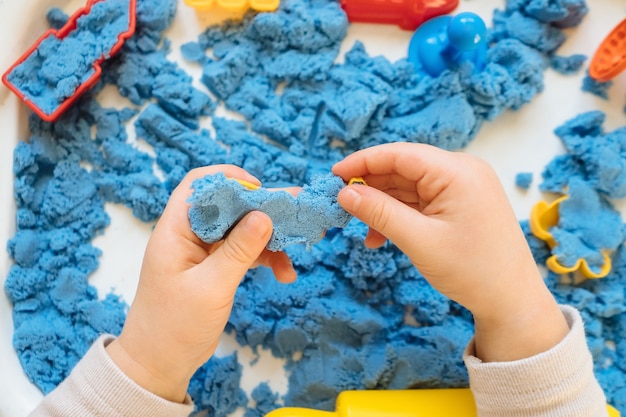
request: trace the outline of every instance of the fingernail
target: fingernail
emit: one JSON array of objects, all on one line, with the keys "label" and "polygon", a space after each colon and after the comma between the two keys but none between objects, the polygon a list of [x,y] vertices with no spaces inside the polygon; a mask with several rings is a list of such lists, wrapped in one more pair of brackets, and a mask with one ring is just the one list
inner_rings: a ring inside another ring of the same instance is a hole
[{"label": "fingernail", "polygon": [[251,182],[255,184],[261,184],[261,181],[256,177],[248,173],[246,173],[245,178],[246,176],[245,180]]},{"label": "fingernail", "polygon": [[362,196],[359,191],[357,191],[358,186],[350,186],[345,188],[340,192],[341,200],[340,204],[348,211],[352,211],[352,212],[357,210],[362,198]]}]

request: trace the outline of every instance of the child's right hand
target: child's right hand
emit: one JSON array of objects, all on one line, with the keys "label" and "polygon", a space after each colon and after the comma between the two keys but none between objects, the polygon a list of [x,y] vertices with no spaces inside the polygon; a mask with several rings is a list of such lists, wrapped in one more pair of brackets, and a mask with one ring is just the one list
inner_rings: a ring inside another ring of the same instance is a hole
[{"label": "child's right hand", "polygon": [[519,224],[495,172],[483,161],[467,154],[449,152],[424,144],[393,143],[356,152],[334,166],[332,172],[346,180],[353,177],[363,177],[369,186],[357,185],[348,186],[338,195],[338,201],[345,209],[371,227],[365,242],[371,248],[380,247],[388,238],[406,254],[429,282],[440,292],[463,305],[473,313],[476,323],[476,353],[483,361],[498,361],[519,359],[545,351],[560,341],[567,333],[568,327],[556,303],[543,282]]}]

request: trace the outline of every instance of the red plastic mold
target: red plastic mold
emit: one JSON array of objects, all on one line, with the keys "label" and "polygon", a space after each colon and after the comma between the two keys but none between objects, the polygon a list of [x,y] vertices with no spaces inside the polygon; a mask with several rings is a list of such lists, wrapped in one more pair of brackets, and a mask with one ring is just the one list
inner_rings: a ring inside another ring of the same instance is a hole
[{"label": "red plastic mold", "polygon": [[77,88],[74,94],[61,103],[53,113],[49,114],[45,112],[23,94],[18,87],[13,84],[8,80],[8,76],[13,70],[16,67],[25,61],[32,53],[38,49],[42,41],[51,35],[61,39],[67,37],[77,26],[77,20],[81,17],[88,14],[96,3],[107,0],[89,0],[85,6],[77,10],[74,14],[69,17],[68,22],[59,30],[51,29],[47,31],[41,36],[37,40],[4,74],[2,78],[2,82],[42,119],[49,122],[53,122],[85,92],[95,85],[101,76],[102,70],[100,64],[117,53],[121,48],[126,40],[134,34],[136,27],[136,0],[129,0],[129,22],[128,29],[118,35],[118,41],[110,50],[108,54],[104,54],[91,65],[95,73]]},{"label": "red plastic mold", "polygon": [[613,29],[613,30],[603,41],[595,53],[590,64],[589,75],[596,80],[601,82],[605,82],[610,80],[626,69],[626,18]]},{"label": "red plastic mold", "polygon": [[434,17],[450,13],[458,6],[460,0],[341,0],[341,5],[347,15],[350,22],[378,23],[389,24],[396,24],[405,30],[415,31],[423,22]]}]

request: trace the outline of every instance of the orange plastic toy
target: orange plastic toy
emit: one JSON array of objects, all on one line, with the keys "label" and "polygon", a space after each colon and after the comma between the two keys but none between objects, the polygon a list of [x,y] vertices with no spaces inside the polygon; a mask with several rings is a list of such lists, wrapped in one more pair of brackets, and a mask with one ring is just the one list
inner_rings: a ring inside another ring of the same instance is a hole
[{"label": "orange plastic toy", "polygon": [[280,4],[280,0],[185,0],[185,3],[189,6],[194,8],[199,11],[208,11],[215,7],[218,7],[228,11],[239,12],[243,12],[249,8],[261,12],[268,12],[275,11]]},{"label": "orange plastic toy", "polygon": [[85,81],[77,87],[73,94],[62,102],[52,113],[48,113],[42,109],[35,103],[27,98],[20,88],[9,81],[8,78],[13,69],[21,64],[29,58],[32,54],[36,52],[42,42],[49,37],[53,36],[59,39],[66,38],[70,33],[76,29],[78,19],[83,16],[88,14],[96,3],[107,0],[89,0],[85,7],[78,9],[74,14],[70,16],[67,22],[62,28],[57,30],[51,29],[45,32],[5,73],[2,78],[3,83],[12,91],[42,119],[49,122],[53,122],[85,92],[95,85],[98,81],[101,75],[102,70],[100,65],[107,59],[116,54],[122,47],[126,39],[130,38],[134,34],[136,27],[136,0],[129,0],[129,13],[128,26],[126,30],[118,35],[117,41],[111,49],[94,62],[92,66],[94,73]]},{"label": "orange plastic toy", "polygon": [[[551,249],[558,244],[548,230],[558,223],[559,219],[559,204],[568,197],[567,195],[557,199],[549,204],[543,201],[539,201],[532,209],[530,217],[530,227],[533,234],[538,238],[545,241]],[[612,266],[610,255],[603,251],[603,266],[599,272],[593,272],[585,259],[579,258],[573,266],[569,267],[560,264],[557,259],[556,255],[551,256],[546,262],[546,266],[552,271],[559,274],[565,274],[579,270],[586,278],[602,278],[609,274]]]},{"label": "orange plastic toy", "polygon": [[450,13],[458,6],[459,0],[341,0],[341,5],[347,15],[349,21],[354,22],[396,24],[405,30],[415,31],[423,22],[434,17]]},{"label": "orange plastic toy", "polygon": [[[477,413],[473,395],[468,388],[454,389],[387,390],[373,391],[344,391],[338,396],[336,404],[336,411],[323,411],[301,408],[280,408],[269,413],[264,417],[451,417],[476,417]],[[620,417],[620,412],[607,404],[607,409],[610,417]]]},{"label": "orange plastic toy", "polygon": [[595,53],[590,64],[589,75],[596,80],[601,82],[605,82],[610,80],[626,69],[626,18],[621,23],[616,26],[613,30],[603,41]]}]

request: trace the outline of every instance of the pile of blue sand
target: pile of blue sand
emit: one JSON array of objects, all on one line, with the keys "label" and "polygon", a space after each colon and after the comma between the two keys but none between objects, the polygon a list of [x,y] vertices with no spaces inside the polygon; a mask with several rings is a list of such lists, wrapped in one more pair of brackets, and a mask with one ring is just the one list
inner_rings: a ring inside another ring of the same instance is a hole
[{"label": "pile of blue sand", "polygon": [[203,83],[231,109],[241,114],[250,121],[253,130],[286,147],[294,154],[322,158],[333,152],[332,141],[341,141],[346,152],[381,143],[399,141],[413,141],[433,144],[448,149],[462,148],[472,139],[484,121],[493,119],[507,109],[518,109],[543,89],[543,69],[565,39],[561,28],[577,24],[587,11],[584,1],[570,0],[551,3],[549,14],[533,4],[537,2],[510,1],[505,11],[496,11],[485,70],[476,74],[469,67],[445,72],[435,79],[421,71],[415,72],[412,65],[404,59],[392,64],[383,57],[370,57],[358,41],[346,55],[344,64],[332,64],[347,26],[345,16],[335,2],[319,2],[318,7],[309,10],[306,2],[286,1],[276,13],[252,16],[242,23],[210,28],[200,35],[198,42],[185,45],[183,51],[188,58],[203,65]]},{"label": "pile of blue sand", "polygon": [[[210,115],[217,104],[206,94],[193,87],[191,77],[167,58],[169,44],[161,39],[163,31],[171,24],[176,8],[176,0],[138,0],[136,35],[127,41],[119,54],[104,64],[102,83],[52,125],[31,117],[29,139],[16,147],[14,163],[18,229],[8,248],[15,263],[4,286],[14,307],[15,347],[27,376],[46,393],[62,380],[100,332],[119,333],[128,306],[112,293],[101,300],[87,279],[97,266],[100,252],[90,242],[108,223],[104,202],[126,204],[144,222],[158,218],[172,190],[192,167],[229,162],[245,168],[268,187],[311,183],[316,175],[329,172],[332,164],[357,148],[390,141],[420,141],[446,148],[463,148],[486,120],[527,103],[544,87],[542,73],[563,39],[561,28],[578,22],[587,9],[582,1],[509,1],[505,10],[497,13],[484,72],[472,75],[462,67],[435,78],[416,72],[404,59],[393,64],[382,57],[369,57],[360,43],[355,45],[341,64],[334,63],[348,24],[345,15],[336,2],[329,0],[284,0],[276,13],[249,14],[242,23],[209,28],[198,41],[183,48],[186,56],[203,65],[203,81],[217,98],[244,116],[248,123],[211,117],[213,130],[199,129],[201,119]],[[299,281],[289,286],[276,283],[268,269],[256,269],[246,276],[238,293],[228,328],[242,344],[271,350],[273,354],[286,360],[290,383],[285,404],[332,409],[337,393],[345,389],[465,386],[468,380],[460,356],[473,331],[470,313],[434,291],[393,245],[370,251],[362,243],[367,231],[364,225],[354,220],[344,229],[332,229],[309,251],[301,244],[285,248],[299,273]],[[559,300],[579,307],[585,316],[598,374],[611,402],[623,408],[626,348],[620,341],[612,351],[603,342],[623,340],[626,333],[624,293],[626,258],[623,247],[616,252],[611,277],[577,286],[565,285],[552,274],[547,279]],[[247,403],[239,387],[240,373],[235,357],[210,360],[194,377],[189,389],[199,408],[220,417]],[[596,172],[604,172],[603,158],[587,159],[573,151],[568,167],[590,180],[614,189],[618,183],[583,168],[597,163]],[[133,109],[106,109],[98,105],[98,93],[105,83],[115,87]],[[248,412],[252,417],[277,406],[277,396],[262,385],[253,394],[257,409]],[[143,152],[126,138],[127,125],[134,115],[137,139],[155,152]],[[529,239],[538,258],[550,254],[542,243]],[[64,17],[52,14],[57,23]]]},{"label": "pile of blue sand", "polygon": [[304,243],[308,247],[322,239],[325,230],[335,227],[346,227],[352,216],[340,207],[337,201],[337,194],[345,185],[342,179],[331,174],[314,177],[310,185],[305,185],[296,198],[286,191],[273,191],[263,188],[249,190],[237,181],[230,179],[220,173],[195,180],[192,185],[194,192],[188,200],[190,204],[189,217],[192,230],[206,243],[214,243],[223,239],[225,235],[243,216],[256,209],[269,215],[273,223],[273,233],[266,247],[272,251],[280,251],[290,244]]},{"label": "pile of blue sand", "polygon": [[395,246],[388,244],[378,250],[366,249],[362,243],[368,228],[354,219],[347,228],[330,230],[325,240],[308,251],[302,246],[289,246],[286,250],[298,272],[298,281],[288,286],[277,283],[268,269],[257,269],[248,274],[236,296],[235,305],[227,329],[233,332],[240,343],[256,348],[263,347],[270,350],[275,356],[286,359],[289,373],[289,390],[284,400],[286,404],[326,409],[333,409],[336,396],[345,389],[397,389],[409,387],[444,387],[467,386],[467,373],[460,357],[472,334],[472,320],[467,312],[431,288],[402,253]]},{"label": "pile of blue sand", "polygon": [[[53,114],[62,103],[72,96],[78,88],[95,74],[94,63],[103,57],[108,58],[108,54],[118,41],[118,36],[129,29],[129,8],[130,0],[108,0],[95,3],[89,13],[77,19],[76,28],[62,39],[50,35],[41,41],[40,45],[31,53],[27,59],[13,69],[8,76],[8,80],[20,90],[28,100],[33,102],[46,114]],[[53,13],[51,17],[58,18],[62,21],[64,17]]]},{"label": "pile of blue sand", "polygon": [[563,193],[570,179],[574,177],[582,178],[598,191],[611,198],[626,198],[626,127],[622,127],[610,132],[605,132],[602,126],[605,120],[605,114],[599,111],[593,111],[581,114],[563,124],[555,130],[556,135],[560,138],[567,152],[554,158],[545,169],[542,175],[544,180],[540,186],[541,191]]},{"label": "pile of blue sand", "polygon": [[195,406],[197,411],[205,410],[208,416],[227,416],[234,412],[237,408],[246,406],[248,402],[247,394],[240,387],[242,368],[238,361],[236,352],[232,355],[222,358],[213,358],[196,371],[191,381],[188,391],[190,395],[194,400]]},{"label": "pile of blue sand", "polygon": [[263,417],[267,414],[280,406],[277,402],[278,400],[278,394],[274,393],[271,388],[267,383],[263,382],[256,387],[251,393],[251,397],[254,402],[254,405],[246,411],[244,417]]},{"label": "pile of blue sand", "polygon": [[[97,336],[104,332],[118,334],[124,321],[126,306],[117,296],[109,294],[104,301],[99,300],[96,290],[88,284],[88,276],[97,268],[100,251],[91,244],[91,240],[103,231],[110,221],[104,209],[104,201],[98,190],[96,175],[82,167],[80,155],[88,155],[97,142],[85,142],[94,123],[87,123],[76,109],[70,109],[66,125],[49,125],[31,116],[31,136],[29,142],[21,142],[14,151],[15,194],[17,205],[17,232],[8,244],[8,250],[15,263],[11,268],[5,283],[5,290],[14,307],[13,319],[15,330],[13,341],[21,362],[29,377],[45,392],[51,391],[67,374]],[[107,141],[125,144],[125,131],[119,122],[118,135],[107,136]],[[114,133],[112,124],[106,132]],[[154,194],[147,192],[149,198],[156,198]],[[91,111],[97,109],[94,101]]]}]

